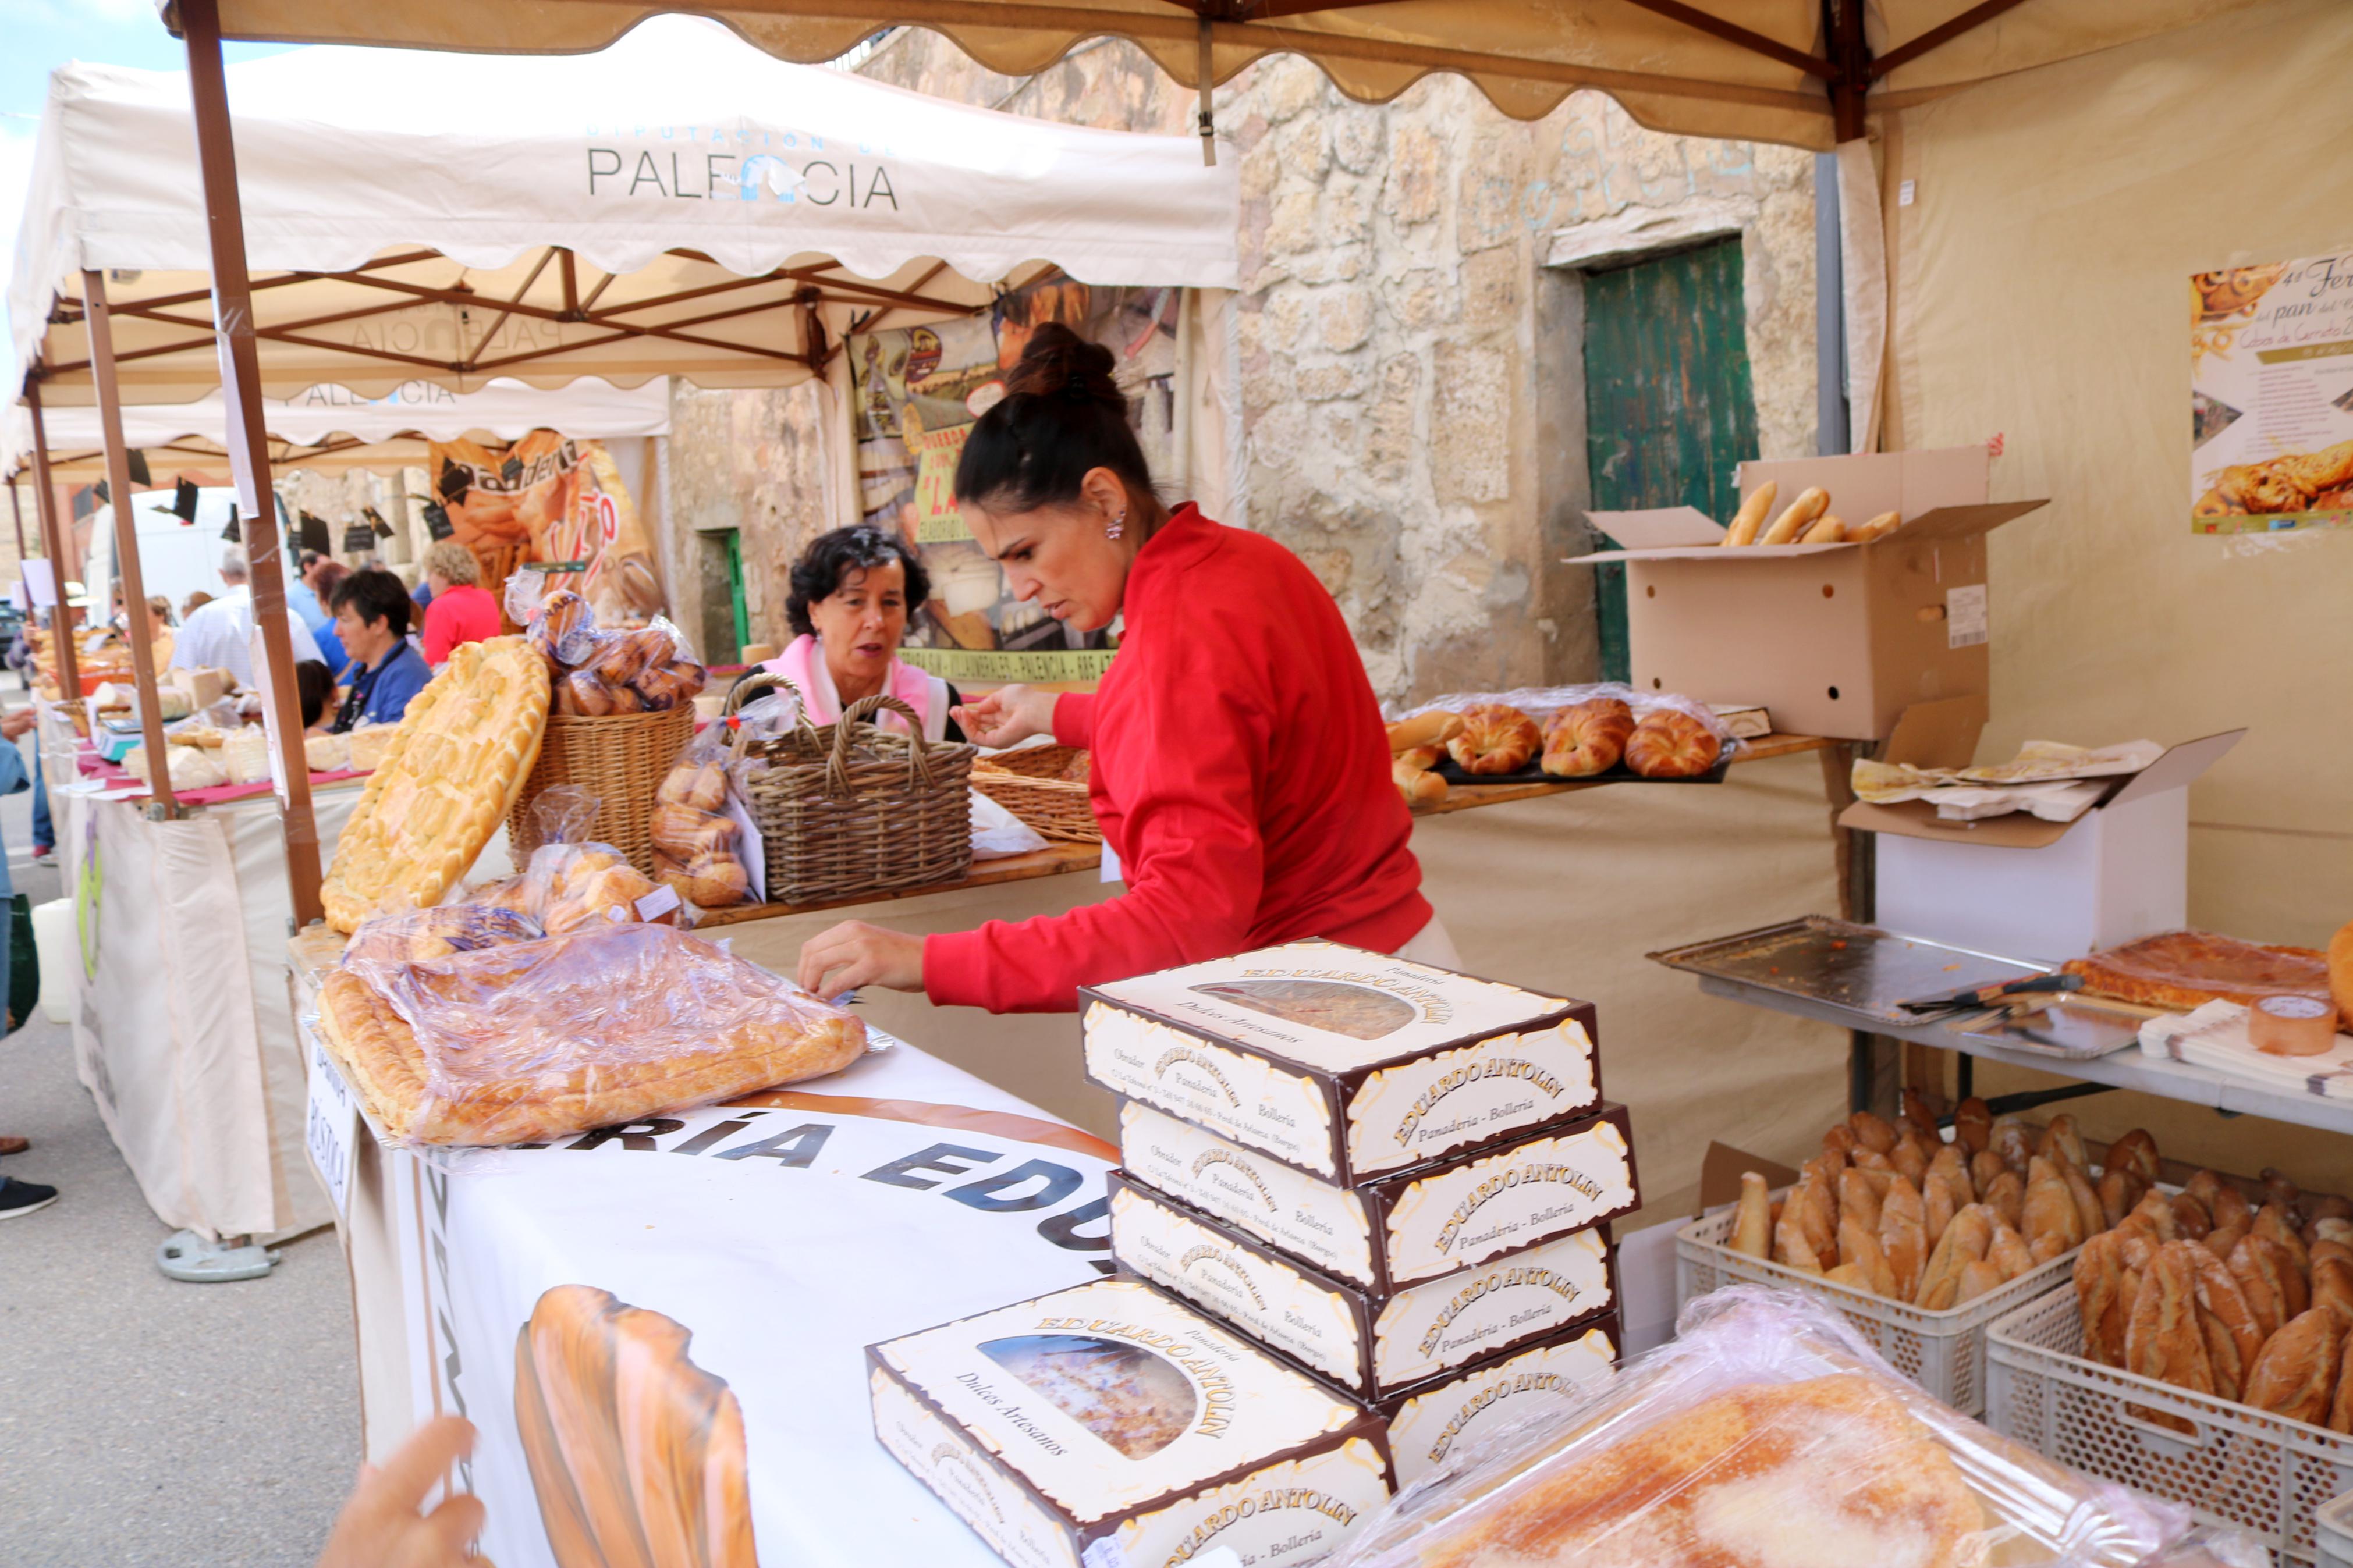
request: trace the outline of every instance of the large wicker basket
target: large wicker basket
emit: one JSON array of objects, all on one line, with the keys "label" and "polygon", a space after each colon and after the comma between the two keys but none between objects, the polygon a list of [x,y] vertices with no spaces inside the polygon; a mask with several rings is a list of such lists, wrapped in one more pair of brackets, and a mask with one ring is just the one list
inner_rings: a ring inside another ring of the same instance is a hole
[{"label": "large wicker basket", "polygon": [[530,816],[535,798],[547,788],[566,784],[581,787],[599,802],[599,810],[586,837],[621,850],[641,873],[653,875],[653,850],[648,830],[656,791],[679,752],[693,733],[695,713],[690,704],[665,710],[599,717],[549,714],[538,760],[508,816],[512,856],[520,868],[539,843]]},{"label": "large wicker basket", "polygon": [[[792,732],[749,747],[767,765],[743,777],[745,803],[765,839],[768,900],[795,904],[925,886],[964,877],[973,859],[969,782],[976,746],[935,743],[869,722],[871,715],[888,709],[914,724],[913,710],[898,698],[881,695],[853,702],[837,723],[815,728],[805,721]],[[776,682],[757,676],[738,685],[730,701],[735,708]]]},{"label": "large wicker basket", "polygon": [[[1011,814],[1046,837],[1082,843],[1102,843],[1102,830],[1092,811],[1089,786],[1083,780],[1083,763],[1088,754],[1081,748],[1050,745],[1021,748],[989,754],[976,763],[971,786],[1004,805]],[[1079,780],[1063,776],[1073,770],[1082,773]]]}]

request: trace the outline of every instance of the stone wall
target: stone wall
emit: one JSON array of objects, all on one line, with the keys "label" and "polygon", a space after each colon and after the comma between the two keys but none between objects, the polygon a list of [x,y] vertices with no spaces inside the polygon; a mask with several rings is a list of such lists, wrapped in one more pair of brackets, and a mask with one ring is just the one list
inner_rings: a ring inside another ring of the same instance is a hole
[{"label": "stone wall", "polygon": [[781,644],[789,638],[783,610],[790,565],[807,541],[828,527],[824,485],[823,392],[814,384],[776,391],[702,391],[678,380],[672,384],[672,430],[659,481],[665,578],[675,619],[714,663],[734,659],[725,574],[705,542],[728,530],[739,531],[751,641]]},{"label": "stone wall", "polygon": [[[1296,550],[1341,603],[1383,697],[1591,678],[1598,667],[1590,571],[1558,563],[1586,547],[1580,266],[1734,232],[1743,237],[1748,337],[1763,457],[1799,457],[1814,450],[1813,247],[1810,157],[1793,149],[1655,135],[1599,93],[1579,93],[1535,123],[1509,121],[1462,79],[1431,76],[1387,106],[1347,101],[1309,61],[1284,56],[1256,64],[1216,92],[1217,122],[1242,157],[1241,362],[1249,523]],[[987,73],[937,35],[906,29],[860,67],[865,74],[937,96],[1098,128],[1183,134],[1195,101],[1130,44],[1103,39],[1030,79]]]}]

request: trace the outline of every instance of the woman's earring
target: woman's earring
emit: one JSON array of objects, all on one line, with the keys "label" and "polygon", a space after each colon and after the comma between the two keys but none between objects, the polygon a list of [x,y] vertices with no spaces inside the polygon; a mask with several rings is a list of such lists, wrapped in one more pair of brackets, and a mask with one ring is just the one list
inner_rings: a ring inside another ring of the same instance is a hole
[{"label": "woman's earring", "polygon": [[1104,530],[1106,539],[1118,540],[1123,535],[1126,511],[1123,509]]}]

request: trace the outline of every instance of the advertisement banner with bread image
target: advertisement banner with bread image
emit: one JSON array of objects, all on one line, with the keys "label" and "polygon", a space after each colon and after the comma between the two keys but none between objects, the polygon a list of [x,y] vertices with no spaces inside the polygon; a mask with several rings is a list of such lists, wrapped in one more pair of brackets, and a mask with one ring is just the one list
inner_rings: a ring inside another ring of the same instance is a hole
[{"label": "advertisement banner with bread image", "polygon": [[516,1338],[514,1401],[517,1425],[547,1540],[559,1568],[617,1568],[642,1563],[665,1568],[754,1568],[758,1561],[749,1505],[745,1438],[741,1406],[725,1381],[697,1366],[690,1357],[691,1330],[659,1312],[628,1305],[606,1290],[572,1283],[546,1291]]},{"label": "advertisement banner with bread image", "polygon": [[586,562],[587,569],[575,585],[606,628],[641,626],[667,609],[653,543],[613,458],[600,441],[574,439],[542,428],[508,446],[488,446],[468,439],[428,443],[433,495],[427,508],[427,525],[436,538],[452,538],[475,554],[483,585],[495,593],[518,566],[539,562]]},{"label": "advertisement banner with bread image", "polygon": [[2353,252],[2196,273],[2190,279],[2189,307],[2192,366],[2190,500],[2193,530],[2209,534],[2342,525],[2353,519]]}]

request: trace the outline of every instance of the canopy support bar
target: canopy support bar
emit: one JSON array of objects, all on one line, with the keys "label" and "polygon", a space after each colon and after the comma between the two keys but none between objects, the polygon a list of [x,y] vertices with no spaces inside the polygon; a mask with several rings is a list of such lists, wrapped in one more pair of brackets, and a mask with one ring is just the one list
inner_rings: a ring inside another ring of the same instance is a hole
[{"label": "canopy support bar", "polygon": [[37,509],[46,556],[49,560],[53,602],[50,628],[60,700],[69,703],[79,701],[80,692],[77,651],[66,592],[68,553],[58,514],[46,436],[38,377],[28,377],[25,390],[31,420]]},{"label": "canopy support bar", "polygon": [[1630,0],[1630,4],[1815,77],[1834,79],[1838,69],[1832,62],[1788,47],[1765,36],[1711,15],[1679,0]]},{"label": "canopy support bar", "polygon": [[1874,81],[1940,45],[1988,23],[2022,2],[2021,0],[1986,0],[1870,62],[1869,75]]},{"label": "canopy support bar", "polygon": [[9,482],[16,545],[20,562],[29,558],[24,530],[21,493],[13,476]]},{"label": "canopy support bar", "polygon": [[177,816],[178,805],[170,778],[168,750],[163,729],[153,637],[136,531],[128,452],[125,443],[103,274],[86,268],[81,273],[86,321],[108,472],[109,493],[115,542],[116,572],[129,627],[134,683],[139,701],[150,792],[164,820]]},{"label": "canopy support bar", "polygon": [[1214,29],[1210,17],[1205,13],[1199,17],[1197,74],[1198,95],[1198,117],[1204,166],[1216,165],[1214,110],[1213,106],[1214,75],[1213,52]]},{"label": "canopy support bar", "polygon": [[220,39],[217,0],[180,0],[177,7],[188,59],[197,149],[209,231],[212,285],[231,463],[240,499],[255,626],[262,645],[259,668],[265,694],[265,719],[279,764],[277,780],[294,927],[299,930],[323,917],[318,831],[312,805],[282,574],[281,551],[269,467],[269,446],[261,400],[261,379]]}]

